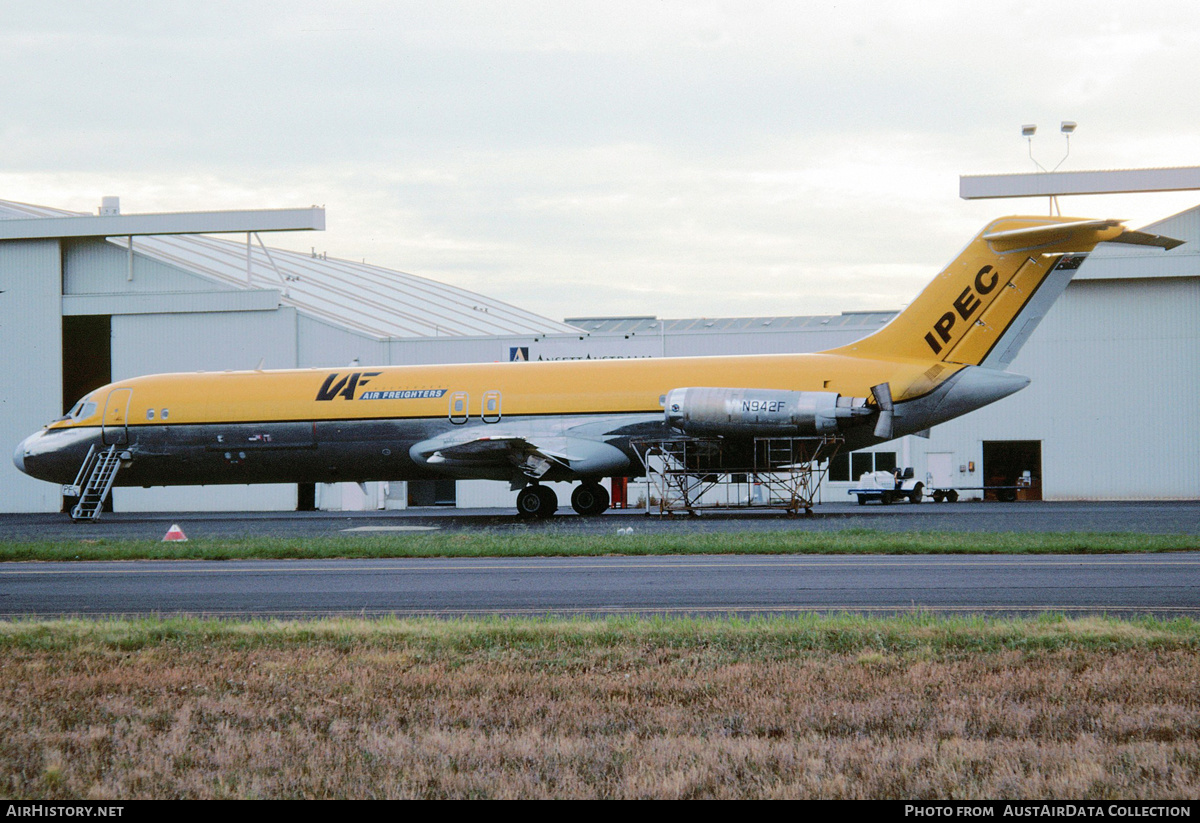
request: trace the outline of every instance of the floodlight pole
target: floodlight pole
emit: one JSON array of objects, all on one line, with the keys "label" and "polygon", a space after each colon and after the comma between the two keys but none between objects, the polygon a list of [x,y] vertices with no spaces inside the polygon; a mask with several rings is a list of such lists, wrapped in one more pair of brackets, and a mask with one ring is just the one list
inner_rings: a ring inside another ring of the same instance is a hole
[{"label": "floodlight pole", "polygon": [[[1060,130],[1066,140],[1066,152],[1060,160],[1052,170],[1048,170],[1037,161],[1032,152],[1032,139],[1037,129],[1036,125],[1030,124],[1022,126],[1022,135],[1026,137],[1028,145],[1029,157],[1039,171],[1046,173],[1057,171],[1069,156],[1070,150],[1070,136],[1078,126],[1074,121],[1061,121]],[[1049,200],[1049,216],[1055,216],[1056,211],[1059,217],[1061,213],[1056,195],[1050,195]]]}]

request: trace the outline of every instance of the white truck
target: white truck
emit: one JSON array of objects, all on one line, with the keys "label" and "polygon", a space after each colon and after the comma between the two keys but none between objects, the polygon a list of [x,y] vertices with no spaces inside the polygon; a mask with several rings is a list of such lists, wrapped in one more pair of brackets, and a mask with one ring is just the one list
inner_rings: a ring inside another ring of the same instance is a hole
[{"label": "white truck", "polygon": [[924,495],[924,483],[915,479],[912,466],[894,472],[886,471],[865,472],[860,477],[856,488],[848,489],[848,494],[857,496],[858,504],[864,505],[871,500],[877,500],[885,505],[903,499],[911,503],[920,503]]}]

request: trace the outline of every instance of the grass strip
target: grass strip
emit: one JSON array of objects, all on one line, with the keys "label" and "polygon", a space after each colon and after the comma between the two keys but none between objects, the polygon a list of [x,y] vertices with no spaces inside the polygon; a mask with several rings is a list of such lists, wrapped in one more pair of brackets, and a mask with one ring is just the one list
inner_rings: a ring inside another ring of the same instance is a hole
[{"label": "grass strip", "polygon": [[545,530],[515,529],[497,531],[339,536],[316,538],[201,538],[179,543],[101,538],[58,541],[0,543],[0,561],[33,561],[169,559],[223,560],[240,559],[278,559],[597,556],[606,555],[819,554],[1090,554],[1200,551],[1200,534],[1165,535],[1120,533],[962,532],[894,532],[858,529],[836,531],[720,532],[679,531],[665,534],[585,535]]},{"label": "grass strip", "polygon": [[613,647],[623,644],[716,651],[728,656],[786,656],[821,652],[848,653],[865,651],[946,654],[969,652],[1088,650],[1200,650],[1200,622],[1188,617],[1162,619],[1149,616],[1122,618],[1095,616],[1074,618],[1052,613],[1029,617],[1002,618],[983,615],[946,615],[920,612],[891,616],[810,613],[745,617],[610,616],[601,618],[578,617],[326,618],[311,620],[242,620],[181,616],[162,618],[17,618],[0,621],[0,650],[46,651],[91,648],[127,651],[160,647],[210,651],[258,648],[419,647],[432,654],[470,655],[501,649],[519,654]]},{"label": "grass strip", "polygon": [[865,798],[1092,800],[1194,798],[1200,793],[1200,624],[1192,620],[1069,618],[1057,615],[1012,619],[919,614],[896,617],[795,615],[756,618],[454,619],[332,619],[312,621],[230,621],[204,618],[0,621],[0,797],[44,800],[178,798]]}]

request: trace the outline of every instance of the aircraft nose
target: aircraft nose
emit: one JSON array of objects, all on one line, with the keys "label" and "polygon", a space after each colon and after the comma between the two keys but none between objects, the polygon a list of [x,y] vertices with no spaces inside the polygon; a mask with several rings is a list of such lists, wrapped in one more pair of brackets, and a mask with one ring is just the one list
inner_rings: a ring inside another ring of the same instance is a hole
[{"label": "aircraft nose", "polygon": [[17,469],[23,473],[26,473],[24,460],[28,444],[31,438],[37,436],[36,434],[27,438],[17,445],[13,455],[13,462]]}]

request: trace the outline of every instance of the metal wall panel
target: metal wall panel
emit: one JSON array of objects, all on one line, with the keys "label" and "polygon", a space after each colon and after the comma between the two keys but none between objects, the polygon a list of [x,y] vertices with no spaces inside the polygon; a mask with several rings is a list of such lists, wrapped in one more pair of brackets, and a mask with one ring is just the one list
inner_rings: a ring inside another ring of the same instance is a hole
[{"label": "metal wall panel", "polygon": [[[266,485],[186,486],[144,488],[117,488],[113,490],[114,507],[117,512],[280,511],[294,511],[297,504],[297,489],[295,485],[272,484]],[[192,537],[203,536],[184,521],[183,526],[186,534]]]},{"label": "metal wall panel", "polygon": [[280,294],[278,290],[258,289],[244,291],[170,292],[75,295],[65,295],[62,300],[64,315],[103,315],[254,311],[272,311],[280,306]]},{"label": "metal wall panel", "polygon": [[114,380],[154,373],[254,369],[261,363],[264,369],[296,368],[296,314],[293,308],[281,308],[274,311],[252,312],[146,314],[114,316],[112,322],[112,371]]},{"label": "metal wall panel", "polygon": [[21,440],[62,414],[62,336],[59,309],[61,302],[60,244],[53,240],[0,242],[0,345],[4,390],[0,397],[0,512],[58,511],[62,503],[58,486],[24,476],[13,465],[11,455]]},{"label": "metal wall panel", "polygon": [[865,335],[861,327],[848,330],[834,329],[773,332],[769,331],[751,330],[714,335],[705,333],[666,335],[667,356],[762,354],[815,352],[853,343]]},{"label": "metal wall panel", "polygon": [[756,354],[820,351],[852,342],[862,336],[862,329],[844,330],[835,328],[762,332],[754,330],[741,330],[721,332],[668,332],[664,335],[641,332],[628,334],[604,332],[578,334],[498,337],[414,338],[388,341],[390,365],[508,361],[513,358],[513,349],[520,349],[531,360],[570,360],[675,356]]},{"label": "metal wall panel", "polygon": [[360,333],[337,327],[323,321],[299,314],[297,320],[298,350],[298,366],[304,368],[333,368],[346,366],[356,359],[362,366],[373,366],[388,365],[388,347],[386,342]]},{"label": "metal wall panel", "polygon": [[[292,368],[296,366],[296,310],[285,308],[267,312],[248,312],[114,316],[112,322],[112,371],[114,380],[152,373],[254,369],[262,361],[263,369]],[[146,489],[121,487],[113,490],[114,508],[121,511],[294,510],[297,488],[293,485],[258,485],[254,486],[186,486]]]},{"label": "metal wall panel", "polygon": [[68,295],[99,294],[121,294],[155,292],[175,292],[236,290],[235,286],[213,278],[207,278],[159,261],[138,253],[139,238],[134,238],[133,279],[129,279],[128,253],[126,249],[101,239],[64,241],[63,268],[63,292]]}]

